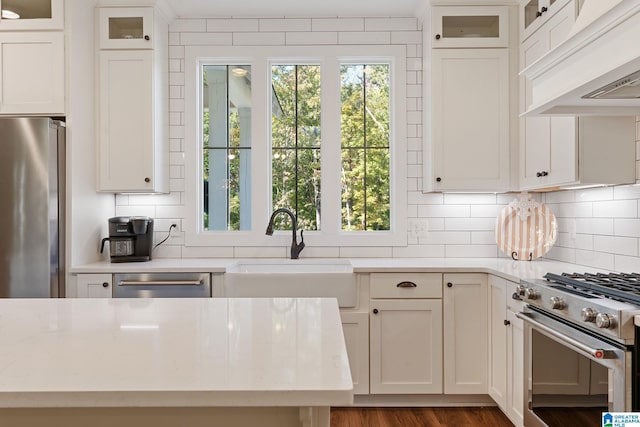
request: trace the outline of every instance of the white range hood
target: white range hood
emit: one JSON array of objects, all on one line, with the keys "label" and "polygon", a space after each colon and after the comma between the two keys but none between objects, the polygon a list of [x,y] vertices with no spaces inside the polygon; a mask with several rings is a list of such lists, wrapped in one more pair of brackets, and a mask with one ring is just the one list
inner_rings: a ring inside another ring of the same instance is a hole
[{"label": "white range hood", "polygon": [[532,103],[523,115],[640,115],[640,0],[584,0],[584,5],[567,39],[544,56],[521,72],[531,82],[532,92]]}]

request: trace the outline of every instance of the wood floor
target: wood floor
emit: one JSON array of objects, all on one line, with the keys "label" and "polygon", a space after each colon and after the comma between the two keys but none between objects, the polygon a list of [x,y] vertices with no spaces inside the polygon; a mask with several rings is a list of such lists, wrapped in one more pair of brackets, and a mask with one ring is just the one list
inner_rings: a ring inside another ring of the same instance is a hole
[{"label": "wood floor", "polygon": [[513,425],[503,413],[497,407],[475,407],[471,408],[331,408],[331,427],[447,427],[513,427]]}]

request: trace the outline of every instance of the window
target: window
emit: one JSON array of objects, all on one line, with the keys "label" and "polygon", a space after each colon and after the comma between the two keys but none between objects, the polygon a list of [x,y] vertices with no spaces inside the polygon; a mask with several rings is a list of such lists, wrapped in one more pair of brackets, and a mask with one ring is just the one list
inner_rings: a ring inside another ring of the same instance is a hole
[{"label": "window", "polygon": [[[319,230],[321,222],[321,92],[320,65],[273,65],[272,70],[272,107],[271,138],[272,160],[272,208],[288,208],[297,214],[298,226],[307,230]],[[277,216],[275,226],[279,229],[290,227],[290,220]],[[277,223],[284,219],[289,225]]]},{"label": "window", "polygon": [[390,169],[389,124],[390,113],[389,92],[390,85],[388,64],[376,65],[341,65],[341,152],[342,166],[342,230],[390,230],[390,189],[389,185]]},{"label": "window", "polygon": [[202,221],[204,230],[247,230],[251,228],[251,167],[251,139],[250,135],[251,117],[251,67],[234,65],[204,65],[202,76],[202,151],[203,185],[202,190],[203,204]]},{"label": "window", "polygon": [[278,208],[288,208],[296,214],[299,228],[304,228],[307,246],[406,246],[406,121],[405,50],[400,46],[316,46],[311,52],[306,47],[238,47],[190,46],[185,49],[185,195],[186,199],[185,242],[186,246],[257,246],[290,244],[290,220],[285,216],[277,216],[276,235],[267,238],[264,233],[271,212]]}]

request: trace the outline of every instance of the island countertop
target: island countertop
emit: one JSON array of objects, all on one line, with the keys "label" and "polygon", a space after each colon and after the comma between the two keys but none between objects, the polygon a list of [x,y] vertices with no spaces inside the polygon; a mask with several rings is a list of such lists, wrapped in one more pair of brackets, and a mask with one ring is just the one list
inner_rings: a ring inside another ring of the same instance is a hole
[{"label": "island countertop", "polygon": [[310,406],[348,405],[353,402],[351,377],[337,303],[334,299],[312,298],[282,298],[186,299],[3,299],[0,303],[0,408],[56,407],[115,407]]}]

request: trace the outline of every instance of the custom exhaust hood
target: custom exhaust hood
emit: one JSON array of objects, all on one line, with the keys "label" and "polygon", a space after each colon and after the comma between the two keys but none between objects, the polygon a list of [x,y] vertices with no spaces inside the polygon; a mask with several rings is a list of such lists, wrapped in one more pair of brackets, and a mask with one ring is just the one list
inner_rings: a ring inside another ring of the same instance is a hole
[{"label": "custom exhaust hood", "polygon": [[523,115],[640,115],[640,0],[585,0],[582,9],[567,39],[521,72],[530,81],[532,90],[532,101]]}]

